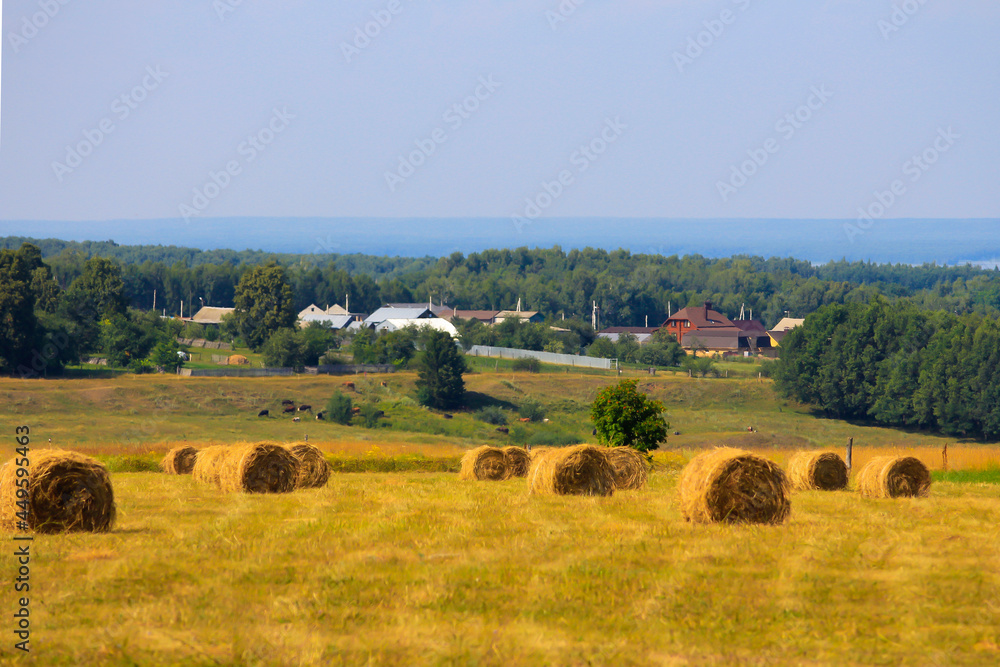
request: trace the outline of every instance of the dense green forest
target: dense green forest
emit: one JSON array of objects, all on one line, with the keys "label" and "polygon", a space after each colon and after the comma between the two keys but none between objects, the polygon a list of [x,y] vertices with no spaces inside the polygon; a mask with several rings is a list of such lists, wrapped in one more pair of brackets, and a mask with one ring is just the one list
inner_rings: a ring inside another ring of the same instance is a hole
[{"label": "dense green forest", "polygon": [[921,309],[1000,316],[1000,272],[968,266],[890,265],[844,261],[818,265],[792,259],[741,256],[721,259],[634,254],[623,250],[502,249],[440,258],[391,258],[361,255],[300,255],[224,250],[205,251],[171,246],[120,246],[112,242],[74,242],[8,237],[0,240],[0,248],[16,249],[26,242],[38,247],[58,286],[64,290],[83,274],[88,258],[105,257],[120,265],[127,305],[144,311],[152,308],[155,289],[157,310],[177,315],[181,302],[232,307],[240,278],[252,267],[273,261],[285,269],[296,310],[313,303],[323,307],[350,299],[351,311],[370,312],[386,302],[432,301],[466,309],[498,309],[514,307],[520,297],[524,309],[539,310],[548,317],[589,319],[594,300],[601,308],[601,326],[660,324],[671,310],[708,300],[733,318],[744,304],[769,327],[787,313],[800,318],[828,304],[866,303],[879,294],[891,300],[906,299]]},{"label": "dense green forest", "polygon": [[775,374],[777,385],[786,395],[815,406],[833,417],[869,421],[890,426],[937,430],[950,435],[994,439],[1000,437],[1000,324],[994,319],[975,314],[957,315],[949,312],[921,310],[906,301],[894,303],[878,297],[867,304],[832,305],[821,308],[782,340],[781,359]]}]

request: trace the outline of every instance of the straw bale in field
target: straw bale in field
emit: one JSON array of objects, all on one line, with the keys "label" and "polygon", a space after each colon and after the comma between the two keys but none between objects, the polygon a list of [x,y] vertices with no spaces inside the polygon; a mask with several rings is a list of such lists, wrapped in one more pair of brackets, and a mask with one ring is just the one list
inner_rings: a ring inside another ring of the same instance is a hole
[{"label": "straw bale in field", "polygon": [[516,446],[509,446],[502,449],[504,455],[506,470],[506,478],[521,477],[526,477],[530,468],[531,460],[530,454],[524,448]]},{"label": "straw bale in field", "polygon": [[773,462],[745,451],[731,448],[719,448],[699,454],[683,469],[679,484],[680,506],[686,520],[695,522],[764,523],[778,524],[784,521],[790,513],[790,490],[788,478],[779,466]]},{"label": "straw bale in field", "polygon": [[28,528],[39,533],[54,533],[71,531],[107,532],[113,527],[116,516],[116,507],[110,478],[104,466],[94,459],[75,452],[56,450],[32,450],[29,455],[27,488],[19,495],[17,470],[14,459],[5,464],[0,473],[0,528],[11,531],[17,530],[20,520],[16,513],[26,508],[17,506],[18,500],[27,500]]},{"label": "straw bale in field", "polygon": [[199,451],[195,448],[190,446],[180,446],[172,449],[167,453],[161,463],[161,467],[165,473],[178,475],[191,474]]},{"label": "straw bale in field", "polygon": [[326,485],[330,476],[330,465],[319,449],[312,445],[302,443],[289,447],[289,450],[299,462],[298,476],[296,482],[296,488],[318,488]]},{"label": "straw bale in field", "polygon": [[221,445],[214,445],[198,451],[192,471],[192,475],[196,481],[216,486],[219,486],[219,476],[221,469],[223,460],[229,451],[229,446]]},{"label": "straw bale in field", "polygon": [[788,475],[794,488],[801,490],[838,490],[846,488],[848,483],[848,470],[845,462],[838,454],[829,452],[797,452],[790,460],[788,468]]},{"label": "straw bale in field", "polygon": [[222,459],[219,474],[219,485],[222,491],[256,493],[282,493],[294,491],[299,471],[299,461],[290,451],[281,445],[265,443],[232,446]]},{"label": "straw bale in field", "polygon": [[608,458],[606,448],[589,445],[578,445],[570,447],[553,449],[533,458],[529,474],[529,491],[534,494],[580,495],[609,496],[613,494],[615,487],[615,470]]},{"label": "straw bale in field", "polygon": [[645,487],[648,479],[648,463],[641,453],[630,447],[619,447],[609,448],[606,453],[615,471],[615,485],[618,490],[637,490]]},{"label": "straw bale in field", "polygon": [[873,498],[887,498],[927,496],[931,482],[930,473],[926,467],[919,459],[912,457],[901,457],[885,456],[871,459],[861,470],[857,477],[857,487],[862,496]]},{"label": "straw bale in field", "polygon": [[465,480],[485,480],[494,481],[506,479],[508,475],[507,461],[503,449],[485,445],[466,452],[462,459],[459,478]]}]

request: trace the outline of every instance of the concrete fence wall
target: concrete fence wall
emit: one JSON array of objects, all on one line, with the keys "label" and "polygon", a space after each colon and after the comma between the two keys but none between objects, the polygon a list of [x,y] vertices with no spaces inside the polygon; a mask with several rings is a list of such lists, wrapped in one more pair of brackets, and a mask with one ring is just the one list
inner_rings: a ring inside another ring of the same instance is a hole
[{"label": "concrete fence wall", "polygon": [[514,359],[525,358],[533,358],[545,363],[603,369],[612,369],[614,360],[609,359],[536,351],[478,345],[474,345],[467,353],[471,356]]}]

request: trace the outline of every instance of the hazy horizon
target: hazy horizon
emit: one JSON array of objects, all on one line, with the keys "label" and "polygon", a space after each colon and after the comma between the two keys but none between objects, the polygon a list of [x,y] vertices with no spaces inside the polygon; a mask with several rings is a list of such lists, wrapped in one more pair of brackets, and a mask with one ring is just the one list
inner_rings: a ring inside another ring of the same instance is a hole
[{"label": "hazy horizon", "polygon": [[[883,220],[861,229],[855,220],[678,220],[606,218],[549,218],[517,229],[508,218],[380,218],[283,218],[205,219],[194,225],[184,225],[173,219],[134,221],[46,222],[0,221],[0,236],[23,236],[79,241],[114,241],[122,245],[172,245],[203,249],[262,250],[268,252],[327,254],[355,253],[403,256],[444,256],[456,251],[466,254],[492,248],[541,247],[627,249],[634,253],[670,255],[700,254],[709,257],[725,257],[740,254],[797,258],[815,263],[841,260],[912,264],[975,264],[994,267],[1000,254],[996,220]],[[185,234],[175,233],[179,223]]]}]

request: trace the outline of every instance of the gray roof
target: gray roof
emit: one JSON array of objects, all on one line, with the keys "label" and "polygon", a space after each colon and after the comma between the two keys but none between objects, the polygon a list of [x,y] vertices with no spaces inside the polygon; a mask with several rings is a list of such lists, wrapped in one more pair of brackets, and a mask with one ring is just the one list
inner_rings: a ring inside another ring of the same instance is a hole
[{"label": "gray roof", "polygon": [[367,326],[376,325],[388,319],[417,319],[430,317],[434,317],[433,313],[427,307],[417,308],[397,308],[389,306],[383,306],[370,315],[363,321]]},{"label": "gray roof", "polygon": [[353,315],[330,315],[329,314],[311,314],[300,317],[300,320],[305,326],[312,322],[317,322],[325,325],[333,329],[342,329],[355,319]]}]

